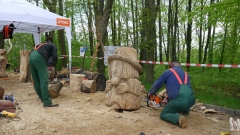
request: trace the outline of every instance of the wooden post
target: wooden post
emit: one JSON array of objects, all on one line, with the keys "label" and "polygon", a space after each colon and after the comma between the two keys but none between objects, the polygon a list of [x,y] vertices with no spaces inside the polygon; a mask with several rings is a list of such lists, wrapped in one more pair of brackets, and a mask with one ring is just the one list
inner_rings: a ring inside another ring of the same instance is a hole
[{"label": "wooden post", "polygon": [[70,88],[72,92],[79,91],[80,91],[80,88],[83,78],[85,78],[85,75],[83,74],[70,74]]},{"label": "wooden post", "polygon": [[26,82],[24,83],[28,82],[31,77],[28,76],[31,76],[31,72],[29,70],[29,56],[30,50],[20,50],[20,73],[19,80],[22,82]]},{"label": "wooden post", "polygon": [[4,49],[0,49],[0,78],[2,78],[7,77],[6,72],[7,57],[7,51]]}]

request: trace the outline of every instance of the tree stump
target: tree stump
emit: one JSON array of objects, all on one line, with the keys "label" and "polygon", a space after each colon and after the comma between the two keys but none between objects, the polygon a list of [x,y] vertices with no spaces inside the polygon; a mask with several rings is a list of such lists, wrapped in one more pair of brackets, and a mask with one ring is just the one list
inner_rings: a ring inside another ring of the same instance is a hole
[{"label": "tree stump", "polygon": [[83,74],[70,74],[70,88],[72,92],[79,91],[80,91],[80,88],[83,78],[85,78],[85,75]]},{"label": "tree stump", "polygon": [[7,50],[3,49],[0,49],[0,78],[2,78],[7,77],[6,72],[7,57]]},{"label": "tree stump", "polygon": [[82,80],[82,83],[80,88],[81,92],[88,93],[95,93],[96,92],[97,84],[96,86],[96,81],[94,80]]},{"label": "tree stump", "polygon": [[29,66],[29,56],[30,50],[20,50],[20,74],[19,79],[21,82],[25,82],[25,83],[32,80],[30,80],[31,78],[31,73],[29,69],[30,69]]},{"label": "tree stump", "polygon": [[57,83],[53,84],[50,86],[48,91],[49,91],[50,96],[52,99],[58,97],[59,94],[63,86],[64,82],[65,81],[58,81]]}]

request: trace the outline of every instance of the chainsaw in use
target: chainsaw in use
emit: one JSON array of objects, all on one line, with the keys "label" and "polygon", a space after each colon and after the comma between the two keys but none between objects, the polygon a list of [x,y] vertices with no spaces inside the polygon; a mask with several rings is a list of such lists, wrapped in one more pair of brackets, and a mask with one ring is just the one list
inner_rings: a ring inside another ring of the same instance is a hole
[{"label": "chainsaw in use", "polygon": [[8,117],[11,118],[15,118],[16,114],[11,112],[5,111],[5,110],[1,112],[0,111],[0,116]]},{"label": "chainsaw in use", "polygon": [[167,104],[167,99],[166,101],[167,94],[166,96],[166,91],[162,91],[164,92],[162,94],[158,96],[157,94],[151,95],[149,95],[149,94],[146,90],[142,84],[141,89],[141,91],[147,94],[146,97],[147,98],[143,100],[147,102],[147,106],[150,107],[156,108],[161,107]]},{"label": "chainsaw in use", "polygon": [[151,95],[149,96],[147,92],[147,106],[150,107],[161,107],[163,103],[162,101],[164,100],[164,97],[160,97],[156,95],[157,94]]}]

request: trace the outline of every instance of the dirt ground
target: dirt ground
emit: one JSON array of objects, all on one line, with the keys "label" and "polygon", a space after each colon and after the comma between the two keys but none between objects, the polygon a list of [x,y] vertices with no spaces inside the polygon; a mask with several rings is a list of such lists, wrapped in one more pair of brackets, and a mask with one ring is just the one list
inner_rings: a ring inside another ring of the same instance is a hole
[{"label": "dirt ground", "polygon": [[[59,107],[44,108],[41,102],[38,98],[30,82],[28,83],[23,83],[19,81],[19,74],[9,73],[9,80],[0,80],[0,85],[2,85],[5,90],[5,95],[12,93],[14,96],[21,109],[17,111],[17,116],[21,119],[13,119],[5,117],[0,117],[0,135],[37,135],[35,134],[44,135],[67,135],[65,134],[74,135],[138,135],[143,132],[147,135],[218,135],[224,131],[229,131],[229,114],[204,114],[201,112],[191,112],[189,116],[187,116],[188,121],[188,125],[186,129],[182,129],[179,127],[166,122],[160,119],[159,115],[162,109],[154,109],[146,106],[146,104],[143,100],[141,108],[135,111],[124,111],[121,113],[117,112],[113,109],[105,105],[105,92],[98,92],[90,94],[79,92],[71,92],[68,84],[65,84],[57,98],[53,99],[53,103],[58,103]],[[217,122],[213,121],[207,118],[214,118]]]}]

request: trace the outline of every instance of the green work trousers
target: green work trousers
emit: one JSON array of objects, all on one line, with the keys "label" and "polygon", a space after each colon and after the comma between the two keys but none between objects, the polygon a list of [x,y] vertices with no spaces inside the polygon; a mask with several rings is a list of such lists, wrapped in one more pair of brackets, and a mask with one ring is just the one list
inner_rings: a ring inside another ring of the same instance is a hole
[{"label": "green work trousers", "polygon": [[178,120],[180,116],[180,112],[184,114],[185,115],[189,115],[190,109],[195,103],[195,98],[192,91],[187,85],[183,84],[180,89],[177,97],[173,99],[170,100],[168,104],[164,107],[160,115],[160,117],[161,119],[169,122],[173,124],[177,124],[179,123]]},{"label": "green work trousers", "polygon": [[32,75],[33,82],[34,84],[34,88],[38,96],[41,100],[43,103],[43,105],[48,105],[52,104],[52,101],[49,94],[48,89],[48,74],[47,65],[47,61],[45,57],[38,53],[38,51],[34,50],[30,53],[29,62],[30,68]]}]

